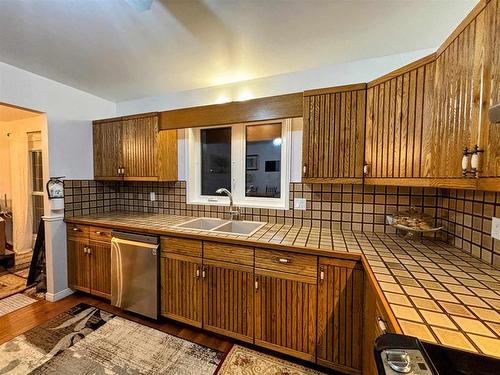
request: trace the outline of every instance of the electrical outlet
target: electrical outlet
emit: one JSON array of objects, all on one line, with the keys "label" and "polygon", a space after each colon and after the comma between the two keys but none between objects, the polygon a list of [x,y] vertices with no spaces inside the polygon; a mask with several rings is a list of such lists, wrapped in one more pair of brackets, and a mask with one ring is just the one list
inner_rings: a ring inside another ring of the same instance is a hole
[{"label": "electrical outlet", "polygon": [[156,202],[156,196],[155,192],[150,192],[150,201],[154,202],[155,200]]},{"label": "electrical outlet", "polygon": [[492,220],[492,225],[491,236],[496,239],[499,240],[500,240],[500,218],[493,217]]},{"label": "electrical outlet", "polygon": [[295,198],[294,201],[294,209],[299,210],[306,210],[306,202],[307,202],[305,198]]}]

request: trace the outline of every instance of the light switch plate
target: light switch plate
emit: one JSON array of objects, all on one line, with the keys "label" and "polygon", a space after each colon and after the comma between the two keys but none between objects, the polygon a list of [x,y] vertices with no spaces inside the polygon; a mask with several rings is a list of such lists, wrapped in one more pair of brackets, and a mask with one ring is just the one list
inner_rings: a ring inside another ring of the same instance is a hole
[{"label": "light switch plate", "polygon": [[499,240],[500,240],[500,218],[493,217],[492,220],[492,225],[491,236],[496,239]]},{"label": "light switch plate", "polygon": [[308,201],[304,198],[295,198],[294,201],[294,209],[299,210],[306,210],[306,203]]},{"label": "light switch plate", "polygon": [[155,192],[150,192],[150,201],[156,201],[156,196]]}]

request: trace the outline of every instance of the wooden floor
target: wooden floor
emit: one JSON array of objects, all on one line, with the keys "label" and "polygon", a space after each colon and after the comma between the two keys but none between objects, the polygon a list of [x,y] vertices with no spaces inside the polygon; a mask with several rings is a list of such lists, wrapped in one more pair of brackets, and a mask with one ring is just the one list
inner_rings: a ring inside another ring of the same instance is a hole
[{"label": "wooden floor", "polygon": [[[230,339],[176,322],[161,318],[160,323],[122,310],[112,306],[105,300],[80,293],[76,293],[57,302],[50,302],[42,300],[0,317],[0,345],[27,331],[53,318],[59,314],[80,303],[85,303],[147,326],[160,330],[164,332],[223,352],[227,354],[235,342]],[[313,364],[268,350],[244,343],[243,345],[271,355],[315,369],[331,374],[336,374],[338,373]]]},{"label": "wooden floor", "polygon": [[136,322],[152,327],[172,335],[224,352],[228,352],[233,344],[232,340],[212,334],[208,334],[200,330],[178,323],[166,320],[159,322],[140,317],[134,314],[123,311],[112,306],[103,300],[89,296],[77,293],[56,302],[50,302],[42,300],[0,317],[0,344],[10,340],[19,335],[51,319],[57,315],[80,303],[86,303]]}]

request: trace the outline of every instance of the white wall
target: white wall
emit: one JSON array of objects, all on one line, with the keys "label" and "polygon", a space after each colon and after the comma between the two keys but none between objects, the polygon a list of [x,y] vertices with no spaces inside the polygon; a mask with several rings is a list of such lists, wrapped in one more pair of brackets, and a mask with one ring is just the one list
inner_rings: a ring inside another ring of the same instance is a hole
[{"label": "white wall", "polygon": [[[47,119],[45,134],[49,135],[42,139],[42,145],[47,151],[49,167],[44,172],[44,177],[65,175],[68,179],[92,178],[92,136],[91,123],[93,119],[112,117],[116,115],[116,104],[74,88],[0,62],[0,102],[46,113]],[[45,198],[47,274],[48,293],[46,297],[50,300],[59,299],[72,292],[67,289],[66,252],[66,239],[65,228],[61,212],[52,212],[47,198]]]},{"label": "white wall", "polygon": [[168,93],[164,95],[133,100],[117,103],[117,115],[124,115],[154,111],[160,111],[178,108],[205,105],[223,102],[249,99],[303,91],[309,89],[357,83],[370,81],[429,54],[435,51],[435,49],[426,49],[400,54],[355,61],[347,63],[268,77],[226,85],[187,91]]}]

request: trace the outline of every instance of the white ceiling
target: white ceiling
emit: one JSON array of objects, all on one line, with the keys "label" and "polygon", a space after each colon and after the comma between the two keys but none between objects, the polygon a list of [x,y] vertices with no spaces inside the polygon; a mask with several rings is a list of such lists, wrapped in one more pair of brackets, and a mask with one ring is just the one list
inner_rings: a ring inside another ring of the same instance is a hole
[{"label": "white ceiling", "polygon": [[0,103],[0,122],[5,122],[21,120],[28,118],[34,117],[39,115],[40,113],[22,109],[10,106],[4,105]]},{"label": "white ceiling", "polygon": [[437,47],[474,6],[478,0],[195,0],[154,0],[151,10],[140,12],[127,5],[126,0],[0,0],[0,61],[16,66],[116,102],[134,98],[157,95],[168,92],[193,89],[290,72],[361,59]]}]

